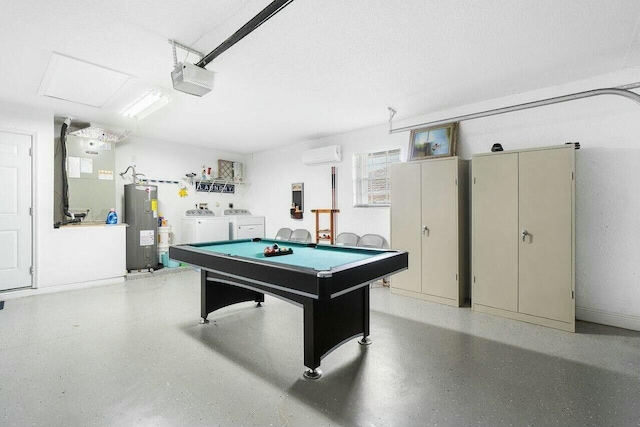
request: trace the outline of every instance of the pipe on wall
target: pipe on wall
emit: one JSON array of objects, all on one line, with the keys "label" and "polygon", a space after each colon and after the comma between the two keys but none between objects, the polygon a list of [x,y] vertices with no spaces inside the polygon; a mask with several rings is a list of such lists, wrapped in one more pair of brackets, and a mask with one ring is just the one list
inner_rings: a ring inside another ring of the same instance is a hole
[{"label": "pipe on wall", "polygon": [[640,87],[640,82],[630,84],[611,88],[605,88],[592,90],[566,95],[530,102],[469,114],[404,127],[392,129],[392,121],[396,111],[390,107],[389,132],[391,134],[415,130],[420,128],[444,125],[453,122],[458,122],[502,114],[559,103],[601,95],[615,95],[624,97],[636,102],[640,107],[640,95],[630,90]]}]

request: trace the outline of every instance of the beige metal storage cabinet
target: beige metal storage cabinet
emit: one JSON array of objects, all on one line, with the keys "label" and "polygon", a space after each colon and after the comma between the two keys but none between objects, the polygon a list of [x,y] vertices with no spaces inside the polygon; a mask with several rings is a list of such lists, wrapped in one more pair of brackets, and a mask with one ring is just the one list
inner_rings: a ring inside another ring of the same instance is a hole
[{"label": "beige metal storage cabinet", "polygon": [[447,157],[414,162],[410,162],[392,165],[390,170],[391,182],[391,247],[409,252],[409,269],[392,276],[391,289],[393,293],[460,307],[469,297],[468,254],[469,250],[468,219],[468,162],[455,157]]},{"label": "beige metal storage cabinet", "polygon": [[477,311],[494,314],[573,332],[575,328],[574,218],[575,214],[575,146],[570,145],[475,155],[472,161],[472,308]]}]

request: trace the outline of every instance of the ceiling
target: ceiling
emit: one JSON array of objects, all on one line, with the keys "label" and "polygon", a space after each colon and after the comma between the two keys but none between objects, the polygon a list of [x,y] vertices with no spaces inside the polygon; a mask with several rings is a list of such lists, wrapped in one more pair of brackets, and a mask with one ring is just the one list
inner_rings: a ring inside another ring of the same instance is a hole
[{"label": "ceiling", "polygon": [[[247,153],[386,123],[388,119],[387,105],[396,108],[401,119],[640,66],[640,3],[636,0],[500,0],[392,0],[297,0],[207,66],[216,73],[215,90],[200,98],[172,90],[170,74],[174,64],[169,38],[207,54],[267,5],[269,0],[82,0],[34,0],[5,2],[0,19],[0,99],[53,109],[55,114],[130,130],[138,136]],[[134,76],[104,107],[90,107],[37,94],[53,51]],[[143,120],[125,119],[117,113],[145,87],[166,88],[174,101]],[[187,62],[196,62],[198,58],[189,54]],[[185,60],[185,52],[179,51],[179,61]]]}]

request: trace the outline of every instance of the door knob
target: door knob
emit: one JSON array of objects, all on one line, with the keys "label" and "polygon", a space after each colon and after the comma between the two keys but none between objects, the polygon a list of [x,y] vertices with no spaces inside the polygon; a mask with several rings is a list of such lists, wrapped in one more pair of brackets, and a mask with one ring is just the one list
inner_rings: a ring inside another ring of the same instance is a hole
[{"label": "door knob", "polygon": [[522,238],[522,241],[525,242],[526,236],[530,235],[530,233],[528,233],[526,229],[523,229],[521,234]]},{"label": "door knob", "polygon": [[422,233],[423,235],[427,235],[428,237],[429,230],[427,226],[425,224],[422,228]]}]

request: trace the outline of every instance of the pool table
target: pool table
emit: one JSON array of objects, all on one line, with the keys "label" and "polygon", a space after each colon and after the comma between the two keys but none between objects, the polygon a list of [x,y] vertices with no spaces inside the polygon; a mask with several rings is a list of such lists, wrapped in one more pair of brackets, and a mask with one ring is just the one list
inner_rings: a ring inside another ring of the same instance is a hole
[{"label": "pool table", "polygon": [[[369,283],[406,269],[408,265],[408,254],[402,251],[373,249],[317,244],[306,244],[257,238],[249,239],[170,246],[169,258],[201,268],[201,311],[202,323],[207,323],[208,314],[216,310],[239,302],[254,301],[259,306],[264,300],[264,294],[270,294],[303,307],[304,364],[308,369],[303,373],[306,378],[319,378],[321,374],[320,365],[321,359],[333,350],[350,339],[361,336],[360,344],[367,345],[371,343],[369,337]],[[266,247],[274,244],[292,249],[293,253],[286,255],[267,257],[263,252]]]}]

